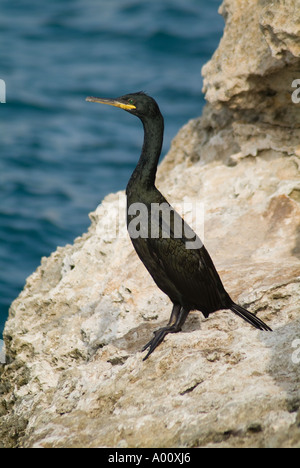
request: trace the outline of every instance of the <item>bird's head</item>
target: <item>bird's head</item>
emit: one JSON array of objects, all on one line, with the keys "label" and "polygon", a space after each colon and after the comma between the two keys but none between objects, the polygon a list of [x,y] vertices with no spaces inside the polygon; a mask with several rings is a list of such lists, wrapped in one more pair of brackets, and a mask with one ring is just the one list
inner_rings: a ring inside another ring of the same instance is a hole
[{"label": "bird's head", "polygon": [[142,119],[148,117],[152,118],[160,114],[159,108],[156,102],[153,98],[142,92],[137,92],[139,93],[128,94],[115,99],[108,98],[88,97],[86,100],[89,102],[94,102],[102,104],[110,105],[116,107],[121,108],[134,115]]}]

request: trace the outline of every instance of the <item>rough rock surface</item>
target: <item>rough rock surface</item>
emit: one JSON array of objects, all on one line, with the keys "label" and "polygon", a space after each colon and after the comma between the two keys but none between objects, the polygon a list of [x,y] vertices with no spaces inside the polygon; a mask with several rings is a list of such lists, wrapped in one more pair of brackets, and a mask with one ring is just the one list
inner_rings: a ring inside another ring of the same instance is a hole
[{"label": "rough rock surface", "polygon": [[192,204],[205,213],[205,243],[212,256],[228,290],[235,299],[256,313],[274,329],[273,334],[257,331],[228,311],[221,311],[204,320],[199,312],[191,313],[181,333],[169,336],[145,363],[140,348],[150,339],[152,332],[168,320],[171,306],[167,297],[158,290],[134,252],[124,226],[125,197],[123,193],[108,196],[91,217],[91,226],[87,234],[42,260],[41,266],[28,280],[24,290],[12,305],[5,331],[7,365],[0,367],[0,444],[6,447],[300,447],[300,105],[292,102],[292,81],[300,77],[300,44],[299,1],[225,0],[221,8],[226,24],[223,38],[211,61],[204,68],[204,88],[208,102],[202,117],[187,124],[176,137],[169,153],[160,166],[157,185],[173,205],[186,212],[186,219],[201,233],[202,228]]}]

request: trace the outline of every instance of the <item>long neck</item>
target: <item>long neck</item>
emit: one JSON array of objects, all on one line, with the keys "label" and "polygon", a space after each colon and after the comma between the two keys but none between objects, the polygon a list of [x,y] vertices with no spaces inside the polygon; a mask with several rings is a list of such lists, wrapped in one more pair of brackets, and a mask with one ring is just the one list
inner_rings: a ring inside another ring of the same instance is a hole
[{"label": "long neck", "polygon": [[161,152],[163,140],[164,128],[164,121],[162,116],[160,113],[154,118],[148,119],[146,118],[142,119],[144,130],[144,141],[141,155],[138,163],[127,185],[127,192],[136,184],[139,184],[148,189],[154,186],[158,162]]}]

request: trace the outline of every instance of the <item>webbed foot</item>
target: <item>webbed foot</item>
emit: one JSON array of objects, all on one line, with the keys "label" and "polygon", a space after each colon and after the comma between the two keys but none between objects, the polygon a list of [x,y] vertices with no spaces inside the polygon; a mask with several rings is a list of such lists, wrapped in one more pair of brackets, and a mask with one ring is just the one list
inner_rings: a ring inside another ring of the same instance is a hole
[{"label": "webbed foot", "polygon": [[154,337],[143,347],[142,352],[146,351],[149,348],[147,355],[143,359],[144,362],[153,352],[160,343],[164,340],[165,336],[169,333],[176,333],[180,331],[184,323],[189,312],[189,310],[185,308],[178,304],[174,304],[170,319],[168,325],[165,327],[161,328],[154,332]]}]

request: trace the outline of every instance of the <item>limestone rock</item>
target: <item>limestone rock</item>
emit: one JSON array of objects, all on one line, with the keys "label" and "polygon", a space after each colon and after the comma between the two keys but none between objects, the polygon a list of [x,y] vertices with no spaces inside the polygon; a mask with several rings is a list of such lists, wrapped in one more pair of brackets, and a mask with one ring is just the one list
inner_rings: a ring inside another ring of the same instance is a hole
[{"label": "limestone rock", "polygon": [[206,245],[232,297],[258,315],[274,329],[273,334],[257,331],[228,311],[221,311],[204,320],[199,312],[191,313],[181,333],[169,336],[147,361],[142,361],[141,347],[152,337],[152,332],[168,320],[171,308],[170,301],[155,285],[133,250],[124,225],[125,193],[110,194],[91,216],[91,225],[88,233],[43,259],[39,268],[28,280],[23,291],[11,306],[9,319],[5,327],[6,365],[0,368],[0,441],[6,447],[300,447],[300,172],[300,107],[291,101],[292,79],[300,78],[299,57],[299,14],[292,15],[299,7],[295,1],[225,0],[221,9],[226,21],[224,36],[213,58],[204,68],[204,87],[208,103],[201,118],[189,122],[179,133],[159,169],[157,186],[198,232],[204,231]]}]

